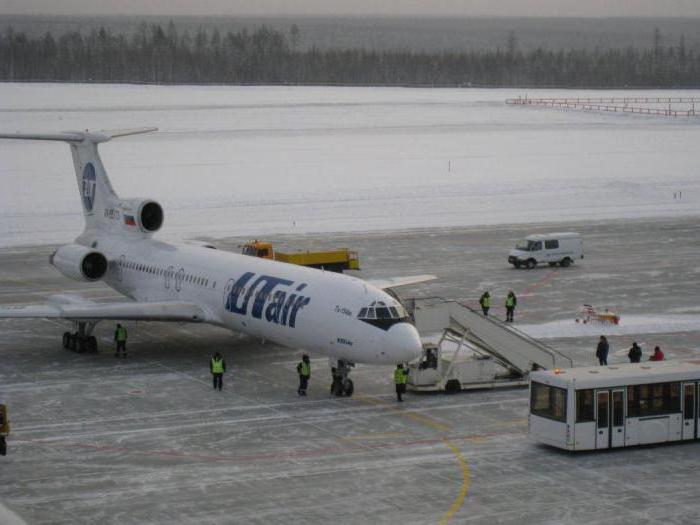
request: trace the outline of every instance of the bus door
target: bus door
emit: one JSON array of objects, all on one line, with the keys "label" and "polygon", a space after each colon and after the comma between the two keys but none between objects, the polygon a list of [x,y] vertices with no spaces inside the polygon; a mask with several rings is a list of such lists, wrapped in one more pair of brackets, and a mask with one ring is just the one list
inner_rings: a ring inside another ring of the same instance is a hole
[{"label": "bus door", "polygon": [[611,392],[612,397],[611,414],[610,439],[610,444],[612,448],[625,446],[625,389],[613,389]]},{"label": "bus door", "polygon": [[697,388],[695,383],[683,383],[683,420],[682,435],[681,439],[685,440],[698,438],[697,428],[698,424],[697,418],[696,402],[696,392]]},{"label": "bus door", "polygon": [[596,394],[596,449],[610,448],[610,395],[608,390],[598,390]]}]

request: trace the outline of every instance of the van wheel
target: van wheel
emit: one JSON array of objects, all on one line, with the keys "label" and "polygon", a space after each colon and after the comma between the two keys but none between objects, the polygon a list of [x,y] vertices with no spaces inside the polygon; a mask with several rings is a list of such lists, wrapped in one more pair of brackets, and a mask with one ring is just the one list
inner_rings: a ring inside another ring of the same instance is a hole
[{"label": "van wheel", "polygon": [[534,269],[536,265],[536,261],[533,259],[528,259],[525,264],[527,269]]},{"label": "van wheel", "polygon": [[455,394],[461,391],[461,386],[459,380],[455,379],[450,379],[452,380],[448,380],[445,386],[445,392],[448,394]]},{"label": "van wheel", "polygon": [[561,266],[564,267],[569,267],[571,263],[571,259],[569,257],[565,257],[560,263]]},{"label": "van wheel", "polygon": [[517,269],[521,268],[521,266],[522,266],[520,262],[515,262],[514,261],[513,266]]}]

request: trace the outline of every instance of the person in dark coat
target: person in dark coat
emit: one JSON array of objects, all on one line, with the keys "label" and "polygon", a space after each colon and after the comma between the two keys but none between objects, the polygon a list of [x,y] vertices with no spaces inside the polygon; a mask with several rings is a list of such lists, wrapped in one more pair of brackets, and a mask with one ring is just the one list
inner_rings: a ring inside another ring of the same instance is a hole
[{"label": "person in dark coat", "polygon": [[629,358],[631,363],[641,363],[642,351],[636,342],[634,342],[628,353]]},{"label": "person in dark coat", "polygon": [[600,366],[607,366],[607,358],[609,351],[609,344],[605,336],[601,335],[597,346],[596,353],[596,357],[598,358]]},{"label": "person in dark coat", "polygon": [[506,317],[506,322],[513,322],[514,315],[514,311],[517,304],[517,298],[512,290],[510,290],[507,295],[505,302],[506,312],[507,316]]}]

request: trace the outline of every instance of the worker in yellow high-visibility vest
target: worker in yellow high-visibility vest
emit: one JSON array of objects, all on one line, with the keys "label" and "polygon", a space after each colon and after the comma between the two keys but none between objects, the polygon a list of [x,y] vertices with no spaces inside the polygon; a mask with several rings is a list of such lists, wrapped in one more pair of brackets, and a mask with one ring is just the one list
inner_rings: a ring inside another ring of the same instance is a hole
[{"label": "worker in yellow high-visibility vest", "polygon": [[213,379],[213,389],[221,391],[223,387],[223,375],[226,369],[226,364],[224,359],[218,351],[212,357],[210,361],[210,371],[212,375]]},{"label": "worker in yellow high-visibility vest", "polygon": [[116,343],[116,348],[115,357],[119,356],[121,351],[122,357],[126,357],[127,330],[120,324],[117,325],[115,332],[114,339]]},{"label": "worker in yellow high-visibility vest", "polygon": [[485,291],[480,298],[479,301],[484,316],[488,316],[488,313],[492,303],[491,297],[489,291]]},{"label": "worker in yellow high-visibility vest", "polygon": [[299,383],[298,394],[301,396],[306,396],[306,391],[308,386],[308,382],[310,378],[311,370],[310,359],[308,355],[304,354],[302,357],[302,361],[297,365],[297,369],[299,376]]},{"label": "worker in yellow high-visibility vest", "polygon": [[399,363],[396,368],[394,372],[394,381],[396,389],[397,401],[402,402],[402,394],[406,392],[406,385],[408,374],[408,370],[403,368],[403,364]]}]

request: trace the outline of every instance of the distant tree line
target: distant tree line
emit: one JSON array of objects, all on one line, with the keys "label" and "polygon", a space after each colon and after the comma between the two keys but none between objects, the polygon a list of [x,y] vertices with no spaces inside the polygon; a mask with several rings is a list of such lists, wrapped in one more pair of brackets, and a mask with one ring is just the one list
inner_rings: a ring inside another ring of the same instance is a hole
[{"label": "distant tree line", "polygon": [[291,84],[394,85],[543,87],[700,87],[700,54],[686,48],[683,36],[677,44],[664,46],[658,29],[646,49],[547,50],[541,48],[525,52],[519,50],[516,36],[512,32],[503,48],[487,51],[424,53],[396,51],[298,49],[299,29],[293,25],[288,33],[263,27],[251,32],[245,30],[223,34],[216,30],[179,33],[172,21],[165,28],[156,24],[143,24],[131,35],[115,34],[103,28],[88,33],[69,32],[57,37],[48,32],[42,37],[31,38],[9,26],[0,37],[0,81],[129,82],[167,84]]}]

